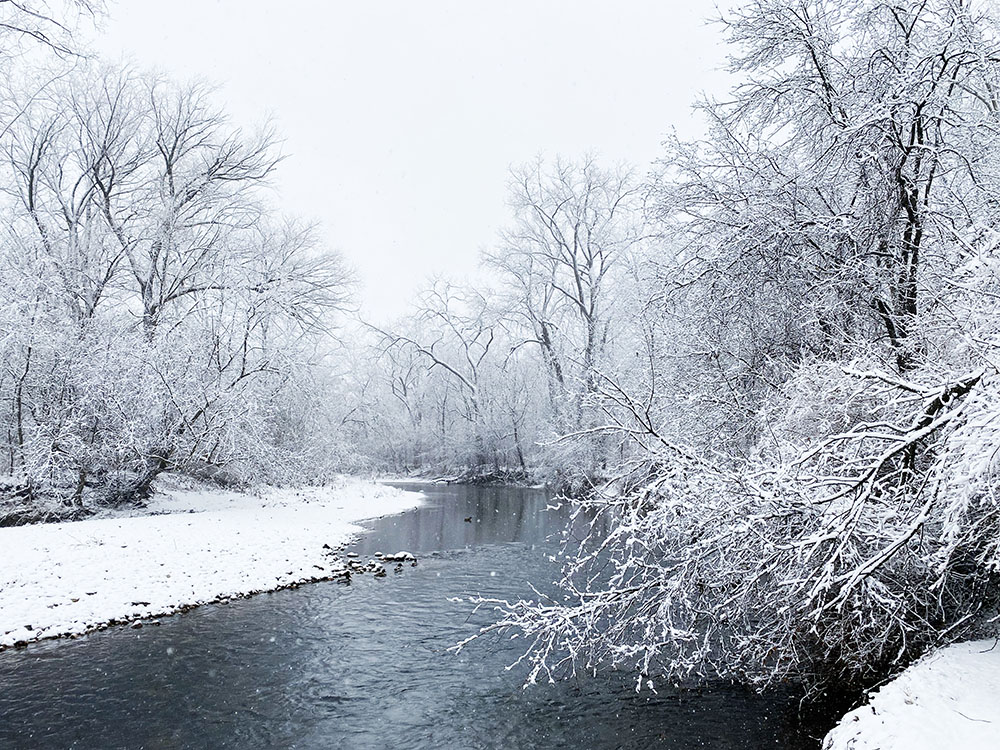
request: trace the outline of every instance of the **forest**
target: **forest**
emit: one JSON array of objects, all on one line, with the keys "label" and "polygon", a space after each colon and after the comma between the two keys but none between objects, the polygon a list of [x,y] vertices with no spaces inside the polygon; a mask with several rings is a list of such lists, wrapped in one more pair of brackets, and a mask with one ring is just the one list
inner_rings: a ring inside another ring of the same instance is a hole
[{"label": "forest", "polygon": [[142,504],[162,473],[186,474],[231,486],[320,484],[341,473],[545,483],[574,507],[558,598],[477,599],[496,612],[495,630],[523,638],[529,682],[608,667],[631,672],[639,688],[719,676],[757,685],[871,685],[934,646],[993,632],[1000,613],[1000,502],[996,493],[1000,379],[1000,31],[990,6],[973,0],[748,0],[722,16],[736,86],[696,103],[706,134],[696,142],[668,137],[655,164],[609,164],[596,153],[526,158],[509,170],[507,224],[485,252],[475,281],[434,276],[400,320],[370,320],[359,314],[348,252],[333,252],[317,228],[278,211],[270,183],[283,158],[275,129],[241,130],[215,105],[212,88],[90,58],[77,49],[58,12],[86,18],[103,10],[85,1],[66,7],[4,2],[4,90],[0,129],[0,504],[8,521],[83,517],[98,507]]}]

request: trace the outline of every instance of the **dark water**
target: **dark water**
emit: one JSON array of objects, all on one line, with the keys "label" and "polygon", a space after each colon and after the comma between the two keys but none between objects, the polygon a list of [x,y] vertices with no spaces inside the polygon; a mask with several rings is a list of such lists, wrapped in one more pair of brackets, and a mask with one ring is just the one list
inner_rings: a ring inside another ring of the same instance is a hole
[{"label": "dark water", "polygon": [[518,657],[517,642],[493,639],[455,655],[446,650],[488,621],[489,613],[470,614],[470,606],[448,599],[473,594],[512,598],[529,593],[527,582],[550,583],[557,573],[552,539],[566,521],[560,512],[546,511],[544,494],[520,488],[423,487],[430,499],[421,509],[368,524],[374,531],[353,548],[364,554],[405,549],[418,553],[420,565],[380,580],[357,576],[351,584],[323,583],[216,606],[165,619],[159,628],[109,630],[76,641],[50,642],[0,654],[0,748],[602,748],[800,749],[818,746],[798,725],[795,698],[760,697],[735,687],[655,695],[633,693],[630,678],[605,675],[523,688],[524,671],[503,669]]}]

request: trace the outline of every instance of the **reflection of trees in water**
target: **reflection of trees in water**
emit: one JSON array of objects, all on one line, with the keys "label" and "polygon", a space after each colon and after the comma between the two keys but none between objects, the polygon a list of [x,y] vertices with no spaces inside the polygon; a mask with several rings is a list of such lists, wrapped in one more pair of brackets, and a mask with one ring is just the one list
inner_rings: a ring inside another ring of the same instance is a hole
[{"label": "reflection of trees in water", "polygon": [[357,550],[369,554],[377,550],[386,551],[397,548],[418,551],[450,550],[486,544],[499,544],[515,542],[534,544],[556,543],[569,517],[566,509],[546,510],[550,498],[544,491],[526,488],[452,485],[435,486],[399,484],[404,488],[421,490],[429,497],[426,504],[405,514],[379,520],[370,524],[373,533],[359,540]]}]

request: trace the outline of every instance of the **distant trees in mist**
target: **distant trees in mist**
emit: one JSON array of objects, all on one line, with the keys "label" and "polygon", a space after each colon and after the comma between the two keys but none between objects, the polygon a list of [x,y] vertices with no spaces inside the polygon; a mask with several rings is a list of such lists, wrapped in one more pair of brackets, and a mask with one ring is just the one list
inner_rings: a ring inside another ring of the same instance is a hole
[{"label": "distant trees in mist", "polygon": [[391,441],[373,445],[370,453],[397,469],[470,469],[481,474],[541,472],[574,483],[598,474],[608,460],[598,400],[602,372],[619,353],[614,347],[630,339],[620,334],[631,305],[627,292],[643,238],[640,182],[629,168],[603,168],[594,158],[578,161],[538,161],[513,169],[509,183],[510,224],[482,260],[486,286],[474,289],[441,279],[419,295],[414,316],[389,327],[372,327],[376,377],[396,417],[387,422],[407,424],[410,438],[398,453]]}]

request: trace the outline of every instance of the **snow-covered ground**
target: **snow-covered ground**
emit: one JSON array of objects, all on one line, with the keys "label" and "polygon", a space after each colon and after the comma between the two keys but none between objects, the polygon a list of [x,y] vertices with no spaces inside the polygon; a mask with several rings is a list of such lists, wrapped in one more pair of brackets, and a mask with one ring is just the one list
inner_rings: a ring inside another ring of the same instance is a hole
[{"label": "snow-covered ground", "polygon": [[330,575],[332,561],[324,545],[336,548],[361,531],[353,522],[399,512],[418,505],[421,496],[361,480],[344,479],[335,487],[267,491],[257,495],[218,490],[162,488],[141,513],[88,519],[83,521],[0,528],[0,649],[24,641],[83,633],[113,621],[127,621],[167,614],[189,606],[234,596],[270,590]]},{"label": "snow-covered ground", "polygon": [[1000,640],[984,640],[955,644],[929,654],[875,693],[869,704],[848,713],[828,735],[824,743],[824,750],[941,750],[945,748],[960,748],[964,750],[994,750],[1000,747]]}]

